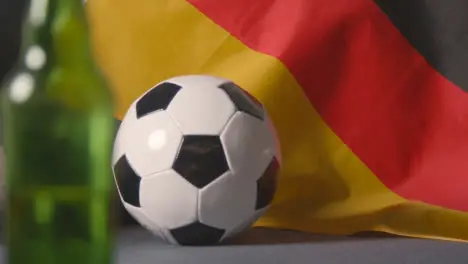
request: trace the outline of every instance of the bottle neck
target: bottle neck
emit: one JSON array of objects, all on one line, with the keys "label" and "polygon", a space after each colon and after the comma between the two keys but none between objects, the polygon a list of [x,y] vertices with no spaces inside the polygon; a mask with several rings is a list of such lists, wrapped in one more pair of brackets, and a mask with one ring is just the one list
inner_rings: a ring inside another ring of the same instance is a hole
[{"label": "bottle neck", "polygon": [[88,30],[82,0],[30,0],[24,22],[22,54],[24,65],[32,70],[39,70],[48,66],[56,66],[68,68],[73,68],[87,66],[91,60],[90,55],[88,39]]}]

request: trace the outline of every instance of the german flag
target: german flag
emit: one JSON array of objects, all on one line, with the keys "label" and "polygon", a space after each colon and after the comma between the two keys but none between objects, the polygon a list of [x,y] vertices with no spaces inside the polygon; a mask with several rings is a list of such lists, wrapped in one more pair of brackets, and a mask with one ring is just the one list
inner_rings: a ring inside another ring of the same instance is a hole
[{"label": "german flag", "polygon": [[372,230],[410,236],[468,241],[468,51],[468,20],[464,19],[468,11],[468,2],[463,0],[254,0],[92,0],[87,4],[92,18],[94,44],[99,60],[115,89],[118,106],[116,116],[121,118],[132,101],[157,82],[176,75],[193,74],[208,74],[231,79],[257,97],[267,108],[277,128],[283,151],[284,167],[273,206],[256,225],[318,233],[347,234]]}]

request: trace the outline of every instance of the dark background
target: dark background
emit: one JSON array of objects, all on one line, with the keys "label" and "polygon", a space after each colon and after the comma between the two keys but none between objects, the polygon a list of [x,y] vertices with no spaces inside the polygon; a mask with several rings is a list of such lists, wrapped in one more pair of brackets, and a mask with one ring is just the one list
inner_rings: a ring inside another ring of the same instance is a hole
[{"label": "dark background", "polygon": [[0,80],[2,80],[11,68],[16,60],[19,51],[19,47],[21,36],[20,32],[22,16],[25,4],[27,0],[0,0]]}]

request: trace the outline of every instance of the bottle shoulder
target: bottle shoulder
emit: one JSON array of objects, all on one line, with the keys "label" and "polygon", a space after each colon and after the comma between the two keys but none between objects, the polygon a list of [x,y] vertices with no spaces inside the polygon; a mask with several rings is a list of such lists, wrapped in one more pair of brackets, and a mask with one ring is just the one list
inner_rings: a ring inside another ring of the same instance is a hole
[{"label": "bottle shoulder", "polygon": [[55,67],[38,72],[21,69],[17,69],[4,84],[4,100],[8,104],[23,105],[57,103],[61,104],[65,107],[90,109],[98,107],[107,107],[112,108],[113,99],[112,94],[104,78],[92,68],[74,68]]}]

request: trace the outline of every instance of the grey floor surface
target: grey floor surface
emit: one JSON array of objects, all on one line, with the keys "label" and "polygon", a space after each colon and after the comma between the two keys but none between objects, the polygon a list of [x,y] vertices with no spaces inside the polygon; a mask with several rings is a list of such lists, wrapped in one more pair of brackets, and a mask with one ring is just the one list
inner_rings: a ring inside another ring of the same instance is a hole
[{"label": "grey floor surface", "polygon": [[235,244],[212,247],[178,247],[166,245],[142,229],[136,228],[122,232],[120,238],[118,252],[118,264],[181,264],[185,263],[204,264],[218,263],[229,264],[289,264],[309,264],[313,263],[334,264],[414,264],[418,263],[431,264],[468,264],[468,244],[425,240],[390,237],[362,237],[344,238],[316,237],[308,239],[284,239],[284,243],[264,244],[260,241],[253,240],[252,244]]},{"label": "grey floor surface", "polygon": [[[374,236],[341,238],[317,236],[303,237],[283,231],[278,235],[279,239],[269,238],[262,234],[251,232],[250,237],[244,236],[246,241],[238,240],[237,244],[223,245],[212,247],[178,247],[167,245],[140,228],[134,228],[121,232],[117,254],[119,264],[183,264],[187,263],[202,264],[220,263],[227,264],[309,264],[313,263],[334,264],[414,264],[418,263],[431,264],[468,264],[468,244],[394,237],[380,237]],[[271,241],[268,245],[258,237]]]},{"label": "grey floor surface", "polygon": [[140,228],[123,231],[119,240],[118,254],[119,264],[181,264],[185,263],[204,264],[218,263],[229,264],[310,264],[314,263],[333,264],[414,264],[418,263],[431,264],[468,264],[468,244],[405,238],[389,237],[358,237],[344,238],[316,237],[308,239],[304,238],[295,241],[283,235],[284,243],[264,244],[260,241],[253,240],[252,244],[235,244],[210,247],[178,247],[166,245]]},{"label": "grey floor surface", "polygon": [[[207,247],[180,247],[167,245],[141,228],[130,228],[120,233],[116,254],[118,264],[254,264],[399,264],[468,264],[468,244],[394,237],[382,237],[372,236],[341,238],[313,236],[307,238],[290,234],[286,231],[279,235],[282,239],[272,240],[269,245],[257,237],[255,231],[245,238],[251,242],[245,242],[242,238],[230,244]],[[0,246],[0,259],[3,259],[4,248]],[[259,235],[265,239],[264,235]]]}]

